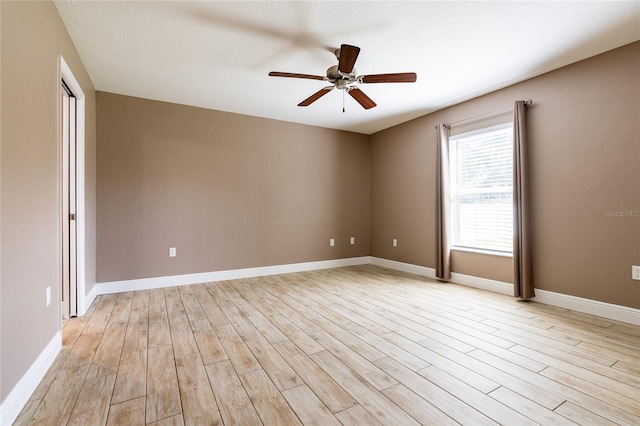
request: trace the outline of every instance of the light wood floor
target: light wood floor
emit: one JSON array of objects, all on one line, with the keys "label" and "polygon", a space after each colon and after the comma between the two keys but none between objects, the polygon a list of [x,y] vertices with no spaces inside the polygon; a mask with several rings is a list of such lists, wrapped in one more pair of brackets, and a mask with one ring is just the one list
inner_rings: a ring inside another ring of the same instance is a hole
[{"label": "light wood floor", "polygon": [[86,316],[69,320],[63,330],[63,350],[17,420],[16,424],[133,425],[259,424],[274,425],[314,424],[321,425],[497,424],[514,425],[539,424],[640,425],[640,327],[539,304],[519,302],[510,297],[434,281],[368,265],[362,266],[98,296]]}]

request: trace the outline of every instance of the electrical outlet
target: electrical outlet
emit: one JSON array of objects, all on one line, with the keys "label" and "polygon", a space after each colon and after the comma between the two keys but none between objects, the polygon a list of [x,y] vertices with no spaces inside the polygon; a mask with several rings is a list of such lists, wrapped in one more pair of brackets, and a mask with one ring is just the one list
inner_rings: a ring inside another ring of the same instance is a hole
[{"label": "electrical outlet", "polygon": [[640,280],[640,266],[634,265],[632,267],[632,279],[635,280]]},{"label": "electrical outlet", "polygon": [[350,240],[350,244],[353,245],[355,244],[355,237],[351,237]]},{"label": "electrical outlet", "polygon": [[51,303],[51,287],[47,287],[46,290],[46,306],[49,306]]},{"label": "electrical outlet", "polygon": [[392,243],[393,247],[397,247],[397,239],[394,238],[392,241]]},{"label": "electrical outlet", "polygon": [[169,257],[176,257],[177,254],[176,249],[175,247],[171,247],[170,249],[169,247]]},{"label": "electrical outlet", "polygon": [[330,239],[330,242],[329,243],[331,247],[335,246],[335,241],[334,239]]}]

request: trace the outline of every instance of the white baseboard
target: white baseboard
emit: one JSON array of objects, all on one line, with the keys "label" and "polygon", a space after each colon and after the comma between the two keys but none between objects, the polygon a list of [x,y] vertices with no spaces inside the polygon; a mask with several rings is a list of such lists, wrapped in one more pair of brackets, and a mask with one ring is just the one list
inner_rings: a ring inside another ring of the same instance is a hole
[{"label": "white baseboard", "polygon": [[636,309],[619,305],[557,293],[545,290],[535,289],[536,296],[530,300],[575,311],[599,316],[605,318],[640,326],[640,309]]},{"label": "white baseboard", "polygon": [[0,406],[0,425],[11,425],[15,420],[35,390],[60,351],[62,347],[62,339],[61,332],[58,332],[47,345],[38,357],[5,399]]},{"label": "white baseboard", "polygon": [[[535,289],[536,297],[529,299],[532,301],[575,311],[640,326],[640,309],[627,307],[544,290]],[[457,273],[453,273],[450,282],[507,295],[513,295],[513,284],[499,281],[476,277]],[[431,268],[394,261],[375,257],[371,257],[371,264],[398,270],[435,279],[435,270]]]},{"label": "white baseboard", "polygon": [[91,290],[86,296],[84,300],[84,306],[79,306],[78,314],[79,316],[83,316],[91,305],[97,296],[97,284],[94,284],[94,285]]},{"label": "white baseboard", "polygon": [[[90,302],[96,295],[185,285],[206,282],[245,278],[349,266],[367,264],[371,264],[435,279],[435,270],[431,268],[392,260],[369,256],[301,263],[191,274],[100,283],[96,284],[88,296],[86,306],[90,306]],[[536,289],[536,297],[531,299],[533,301],[632,324],[640,326],[640,310],[636,309],[548,291]],[[504,282],[456,273],[452,273],[450,282],[507,295],[513,295],[513,284]]]},{"label": "white baseboard", "polygon": [[131,280],[97,283],[95,287],[98,295],[130,291],[151,289],[200,283],[272,275],[349,266],[369,264],[371,259],[367,256],[360,257],[280,265],[200,273]]},{"label": "white baseboard", "polygon": [[513,284],[499,281],[456,273],[452,273],[450,281],[457,284],[498,293],[513,296]]},{"label": "white baseboard", "polygon": [[[449,282],[503,294],[513,295],[513,284],[482,278],[456,273],[452,273]],[[428,267],[411,264],[375,257],[371,257],[371,264],[418,275],[430,278],[437,279],[435,273],[435,269]]]},{"label": "white baseboard", "polygon": [[371,264],[401,271],[431,278],[436,279],[435,269],[427,267],[381,258],[375,257],[370,257],[370,262]]}]

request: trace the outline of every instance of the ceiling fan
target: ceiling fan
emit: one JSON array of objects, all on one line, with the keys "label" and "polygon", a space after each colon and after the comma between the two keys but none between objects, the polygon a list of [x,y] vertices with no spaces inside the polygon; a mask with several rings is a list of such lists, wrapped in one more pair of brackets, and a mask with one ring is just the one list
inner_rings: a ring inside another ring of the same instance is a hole
[{"label": "ceiling fan", "polygon": [[268,76],[310,79],[330,82],[332,85],[323,88],[297,105],[303,107],[308,106],[323,96],[336,88],[342,90],[350,95],[365,109],[374,108],[377,104],[362,91],[355,84],[383,83],[411,83],[416,81],[417,77],[416,73],[411,72],[407,73],[378,74],[366,75],[358,75],[354,66],[360,51],[359,47],[343,44],[340,49],[335,50],[335,54],[338,60],[338,64],[331,67],[326,71],[326,76],[271,71]]}]

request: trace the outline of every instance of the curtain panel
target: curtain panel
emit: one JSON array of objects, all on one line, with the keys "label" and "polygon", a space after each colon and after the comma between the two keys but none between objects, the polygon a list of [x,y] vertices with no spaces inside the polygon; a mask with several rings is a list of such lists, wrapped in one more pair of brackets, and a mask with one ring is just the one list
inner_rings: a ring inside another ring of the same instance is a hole
[{"label": "curtain panel", "polygon": [[436,174],[436,277],[446,281],[451,279],[449,221],[450,221],[449,198],[449,128],[446,124],[441,124],[436,127],[437,135]]},{"label": "curtain panel", "polygon": [[513,168],[513,222],[514,239],[513,244],[514,296],[525,300],[535,296],[532,273],[531,234],[529,179],[528,175],[529,171],[528,164],[526,125],[526,101],[516,101],[514,107],[513,132],[514,153]]}]

